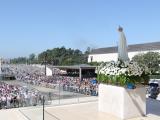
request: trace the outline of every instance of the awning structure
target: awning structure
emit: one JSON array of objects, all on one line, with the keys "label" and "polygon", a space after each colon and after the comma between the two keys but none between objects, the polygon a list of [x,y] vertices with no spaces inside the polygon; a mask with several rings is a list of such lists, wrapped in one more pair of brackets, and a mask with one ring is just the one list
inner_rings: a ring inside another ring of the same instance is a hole
[{"label": "awning structure", "polygon": [[[82,81],[82,77],[86,77],[84,76],[88,74],[93,74],[94,77],[95,75],[95,70],[97,66],[92,66],[85,64],[80,64],[80,65],[66,66],[50,66],[54,69],[58,69],[57,68],[61,70],[64,70],[68,73],[76,72],[74,73],[79,74],[80,81],[81,79]],[[54,72],[53,73],[54,75]]]},{"label": "awning structure", "polygon": [[67,66],[52,66],[53,68],[66,69],[64,70],[71,69],[81,69],[79,68],[84,69],[94,69],[98,66],[92,66],[85,64],[79,64],[81,65],[77,65]]}]

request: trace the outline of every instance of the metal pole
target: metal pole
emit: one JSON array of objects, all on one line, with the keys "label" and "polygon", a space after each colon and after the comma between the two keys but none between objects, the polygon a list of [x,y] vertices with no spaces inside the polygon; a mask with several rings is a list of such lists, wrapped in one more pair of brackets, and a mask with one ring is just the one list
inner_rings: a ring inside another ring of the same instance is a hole
[{"label": "metal pole", "polygon": [[45,100],[43,95],[43,119],[44,120],[44,105],[45,101],[44,100]]},{"label": "metal pole", "polygon": [[[77,91],[77,96],[78,100],[77,98],[79,104],[79,93]],[[79,88],[78,87],[78,89],[79,89]]]},{"label": "metal pole", "polygon": [[45,63],[45,76],[46,74],[46,61]]},{"label": "metal pole", "polygon": [[81,82],[82,80],[82,70],[80,66],[79,68],[79,78]]},{"label": "metal pole", "polygon": [[59,106],[60,104],[60,82],[59,84]]},{"label": "metal pole", "polygon": [[[82,81],[82,68],[81,67],[79,67],[79,79],[80,79],[80,86]],[[77,93],[77,97],[78,97],[78,103],[79,103],[79,93]],[[80,90],[80,89],[79,89]],[[79,91],[80,92],[80,91]]]},{"label": "metal pole", "polygon": [[45,76],[46,74],[46,69],[47,59],[46,61],[47,57],[47,52],[45,55],[45,62],[44,60],[45,64],[44,62],[45,66]]}]

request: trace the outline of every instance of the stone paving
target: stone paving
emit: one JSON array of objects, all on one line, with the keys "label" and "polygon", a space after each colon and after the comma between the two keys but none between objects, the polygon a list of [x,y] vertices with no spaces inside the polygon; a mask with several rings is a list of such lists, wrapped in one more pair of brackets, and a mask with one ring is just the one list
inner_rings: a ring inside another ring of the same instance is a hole
[{"label": "stone paving", "polygon": [[[96,101],[97,102],[93,102],[74,104],[70,105],[54,106],[46,107],[45,110],[45,120],[120,120],[120,119],[102,112],[98,112],[98,102]],[[14,109],[8,110],[1,110],[0,113],[1,119],[6,120],[42,120],[42,107],[31,107],[29,108]],[[147,116],[145,117],[135,118],[129,120],[160,120],[160,101],[156,100],[147,99]]]}]

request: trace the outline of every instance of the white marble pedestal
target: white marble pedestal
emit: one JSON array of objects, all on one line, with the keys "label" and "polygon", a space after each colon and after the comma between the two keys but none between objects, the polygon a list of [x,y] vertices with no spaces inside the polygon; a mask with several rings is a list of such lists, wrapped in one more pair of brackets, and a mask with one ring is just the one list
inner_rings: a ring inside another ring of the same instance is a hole
[{"label": "white marble pedestal", "polygon": [[126,89],[126,88],[109,85],[104,84],[100,84],[99,87],[99,95],[98,108],[100,112],[105,112],[112,115],[116,116],[122,119],[127,119],[142,116],[146,115],[146,92],[145,87],[142,87],[134,89]]}]

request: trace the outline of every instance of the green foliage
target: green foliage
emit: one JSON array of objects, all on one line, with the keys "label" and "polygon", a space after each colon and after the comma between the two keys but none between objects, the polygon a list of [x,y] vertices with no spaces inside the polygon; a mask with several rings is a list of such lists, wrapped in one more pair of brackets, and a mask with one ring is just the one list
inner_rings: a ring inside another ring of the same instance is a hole
[{"label": "green foliage", "polygon": [[126,84],[127,78],[126,77],[122,75],[116,76],[110,75],[98,74],[97,76],[97,80],[102,83],[110,84],[114,85],[125,86]]},{"label": "green foliage", "polygon": [[23,58],[23,57],[11,59],[11,63],[15,64],[24,63],[22,64],[26,63],[33,64],[38,63],[36,64],[41,64],[45,62],[47,62],[47,64],[58,65],[69,65],[82,64],[86,64],[87,62],[88,55],[90,51],[90,48],[87,48],[87,51],[83,53],[78,49],[74,49],[68,48],[68,49],[63,46],[59,48],[57,48],[49,49],[40,53],[36,58],[36,55],[32,53],[32,54],[29,55],[29,58]]},{"label": "green foliage", "polygon": [[144,67],[147,67],[148,68],[150,73],[152,74],[156,74],[159,70],[160,72],[160,65],[159,67],[160,63],[160,54],[157,52],[147,52],[149,53],[135,55],[132,59],[134,61],[138,63],[139,65],[145,69],[147,69]]},{"label": "green foliage", "polygon": [[110,77],[103,74],[98,74],[97,76],[97,80],[98,80],[103,83],[108,83],[110,79],[108,78]]},{"label": "green foliage", "polygon": [[10,62],[10,63],[15,64],[34,64],[38,63],[38,60],[35,54],[31,54],[30,53],[29,58],[25,57],[20,57],[11,59]]},{"label": "green foliage", "polygon": [[29,60],[33,61],[34,60],[35,60],[36,55],[32,53],[32,54],[29,55]]},{"label": "green foliage", "polygon": [[9,61],[14,64],[25,64],[27,62],[27,58],[25,57],[20,57],[12,59]]},{"label": "green foliage", "polygon": [[124,75],[118,75],[117,77],[116,75],[117,83],[118,81],[117,85],[124,86],[127,84],[128,80],[128,78]]},{"label": "green foliage", "polygon": [[149,76],[144,74],[141,76],[133,76],[119,75],[110,75],[98,74],[97,76],[97,80],[102,83],[116,85],[125,87],[123,86],[126,86],[128,83],[132,83],[136,85],[139,84],[147,85],[149,80]]},{"label": "green foliage", "polygon": [[38,63],[38,60],[35,54],[33,52],[31,55],[30,53],[28,60],[27,58],[27,63],[30,64],[34,64]]},{"label": "green foliage", "polygon": [[63,47],[59,48],[53,48],[55,49],[45,51],[39,54],[38,57],[39,62],[43,62],[44,60],[45,54],[47,54],[46,60],[48,64],[59,65],[67,65],[82,64],[87,63],[87,59],[85,58],[85,54],[83,54],[80,50],[76,49],[75,50],[70,48],[68,49],[64,48],[66,47]]},{"label": "green foliage", "polygon": [[98,66],[102,64],[102,62],[91,62],[87,64],[90,64],[88,65],[94,66]]}]

